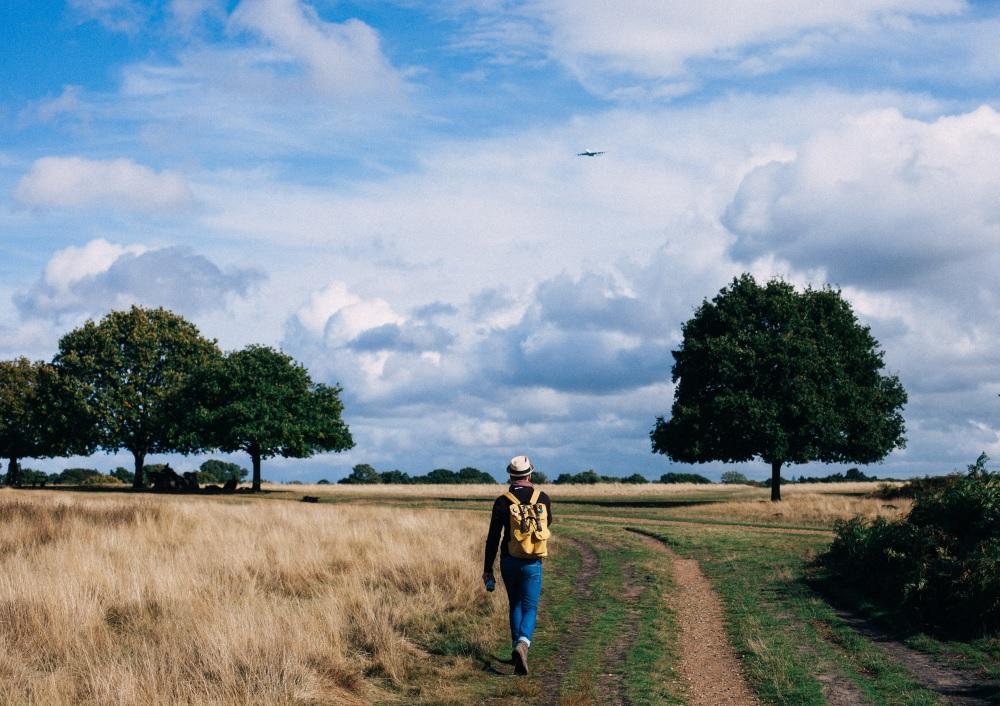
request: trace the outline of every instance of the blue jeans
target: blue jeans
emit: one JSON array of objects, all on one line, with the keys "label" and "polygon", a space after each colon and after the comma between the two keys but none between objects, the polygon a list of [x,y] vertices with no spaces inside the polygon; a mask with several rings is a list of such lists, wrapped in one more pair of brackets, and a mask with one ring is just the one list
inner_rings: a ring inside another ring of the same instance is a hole
[{"label": "blue jeans", "polygon": [[521,559],[503,555],[500,560],[501,574],[509,601],[509,616],[512,641],[512,646],[516,647],[517,641],[524,639],[530,644],[536,622],[537,611],[542,585],[542,559]]}]

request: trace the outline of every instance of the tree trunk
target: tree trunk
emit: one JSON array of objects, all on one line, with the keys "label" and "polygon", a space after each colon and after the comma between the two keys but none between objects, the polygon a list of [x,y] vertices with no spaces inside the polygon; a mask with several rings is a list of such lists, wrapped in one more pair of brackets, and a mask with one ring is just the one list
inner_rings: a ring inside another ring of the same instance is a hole
[{"label": "tree trunk", "polygon": [[139,452],[133,451],[134,459],[134,472],[133,489],[141,489],[145,488],[143,467],[144,469],[145,452]]},{"label": "tree trunk", "polygon": [[17,457],[10,457],[9,462],[8,471],[6,480],[7,486],[16,487],[20,485],[20,470]]},{"label": "tree trunk", "polygon": [[782,465],[782,461],[772,461],[771,498],[771,502],[777,502],[781,500],[780,485],[780,470]]},{"label": "tree trunk", "polygon": [[252,490],[258,493],[261,489],[261,454],[258,448],[254,446],[250,453],[252,458]]}]

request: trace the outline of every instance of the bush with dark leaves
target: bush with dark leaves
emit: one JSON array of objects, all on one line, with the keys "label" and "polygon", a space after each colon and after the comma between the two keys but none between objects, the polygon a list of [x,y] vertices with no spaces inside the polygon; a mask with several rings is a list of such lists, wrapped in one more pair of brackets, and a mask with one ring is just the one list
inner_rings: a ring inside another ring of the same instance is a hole
[{"label": "bush with dark leaves", "polygon": [[925,486],[916,496],[912,510],[906,518],[892,523],[881,518],[870,522],[860,518],[837,523],[835,541],[821,560],[834,578],[887,606],[897,609],[920,625],[945,633],[963,636],[980,636],[1000,632],[1000,475],[985,470],[987,458],[983,453],[966,475],[956,476],[948,483]]}]

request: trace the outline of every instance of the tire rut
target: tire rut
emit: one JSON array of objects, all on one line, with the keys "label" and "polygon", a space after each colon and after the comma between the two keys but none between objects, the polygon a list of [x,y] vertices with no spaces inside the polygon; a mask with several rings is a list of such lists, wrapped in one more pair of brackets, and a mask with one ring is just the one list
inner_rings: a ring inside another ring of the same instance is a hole
[{"label": "tire rut", "polygon": [[998,702],[985,692],[1000,690],[1000,684],[984,678],[978,678],[973,674],[957,670],[939,662],[929,655],[911,648],[896,640],[863,618],[843,609],[835,609],[836,615],[855,631],[880,647],[888,657],[905,668],[917,683],[941,697],[947,703],[956,706],[991,706]]},{"label": "tire rut", "polygon": [[[542,693],[550,696],[552,703],[559,703],[562,696],[563,678],[568,673],[573,657],[590,622],[590,616],[579,610],[572,621],[564,627],[563,633],[567,636],[560,647],[559,654],[542,681]],[[581,566],[576,575],[574,589],[574,596],[577,601],[588,601],[593,599],[593,581],[596,576],[600,566],[597,554],[589,544],[576,538],[564,537],[560,541],[573,546],[581,558]]]},{"label": "tire rut", "polygon": [[628,564],[623,573],[623,587],[620,599],[626,603],[626,616],[619,628],[616,638],[605,649],[602,660],[603,669],[596,686],[596,690],[599,697],[599,703],[614,706],[629,706],[625,681],[625,664],[628,653],[634,644],[637,636],[637,624],[640,612],[634,604],[644,590],[633,564]]},{"label": "tire rut", "polygon": [[680,674],[686,689],[688,706],[759,706],[759,702],[744,678],[736,654],[728,640],[724,626],[722,605],[696,560],[682,558],[664,543],[641,532],[635,532],[650,546],[669,558],[676,589],[667,599],[676,616],[679,627]]}]

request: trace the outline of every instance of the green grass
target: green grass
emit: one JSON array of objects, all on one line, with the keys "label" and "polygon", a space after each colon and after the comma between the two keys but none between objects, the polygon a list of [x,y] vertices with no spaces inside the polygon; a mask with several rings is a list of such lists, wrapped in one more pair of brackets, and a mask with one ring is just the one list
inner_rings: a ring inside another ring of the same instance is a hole
[{"label": "green grass", "polygon": [[[679,681],[674,668],[677,662],[677,629],[673,614],[666,607],[662,597],[672,587],[661,556],[640,540],[621,529],[597,527],[567,521],[559,524],[551,558],[546,560],[539,617],[530,656],[532,675],[526,678],[508,676],[513,668],[500,662],[510,656],[509,634],[505,623],[493,646],[492,663],[505,675],[469,671],[463,675],[468,703],[501,704],[572,704],[576,706],[602,703],[601,688],[608,672],[620,673],[621,689],[632,706],[683,705]],[[582,601],[576,586],[583,563],[580,555],[565,538],[571,538],[594,547],[598,563],[588,597]],[[609,665],[606,658],[610,647],[621,637],[626,638],[624,654],[618,664]],[[458,654],[469,647],[458,639],[438,646],[445,654]],[[626,583],[626,571],[632,584],[642,589],[628,605],[622,599]],[[504,605],[503,585],[497,587]],[[428,697],[419,703],[436,703]]]},{"label": "green grass", "polygon": [[794,706],[820,706],[826,702],[818,676],[827,670],[847,676],[873,704],[924,706],[940,703],[934,694],[915,683],[903,667],[886,658],[881,650],[841,621],[830,606],[812,592],[804,580],[810,559],[828,543],[822,538],[799,535],[775,535],[745,531],[698,533],[682,528],[656,528],[648,531],[683,554],[697,559],[724,603],[729,634],[744,664],[753,688],[766,703]]}]

